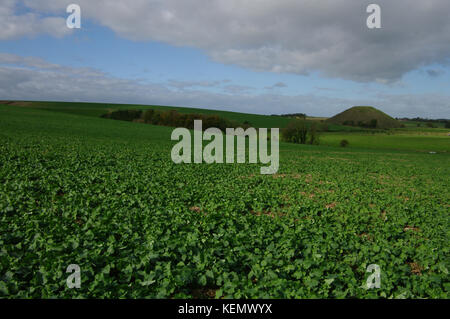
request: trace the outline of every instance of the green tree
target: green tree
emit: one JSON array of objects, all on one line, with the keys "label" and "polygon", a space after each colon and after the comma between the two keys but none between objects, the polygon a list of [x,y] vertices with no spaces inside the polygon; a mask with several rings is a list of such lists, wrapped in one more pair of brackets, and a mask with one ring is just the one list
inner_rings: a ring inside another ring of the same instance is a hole
[{"label": "green tree", "polygon": [[318,124],[314,123],[309,127],[309,141],[308,143],[312,145],[318,145],[319,143],[319,135],[317,125]]},{"label": "green tree", "polygon": [[282,135],[284,140],[288,142],[300,144],[306,144],[307,141],[308,127],[305,120],[295,120],[288,123],[287,127],[282,130]]}]

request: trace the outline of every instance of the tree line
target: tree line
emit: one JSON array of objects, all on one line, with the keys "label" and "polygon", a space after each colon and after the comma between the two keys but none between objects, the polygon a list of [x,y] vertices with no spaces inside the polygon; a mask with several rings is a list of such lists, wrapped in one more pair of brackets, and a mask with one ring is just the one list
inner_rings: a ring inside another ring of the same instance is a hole
[{"label": "tree line", "polygon": [[308,123],[304,120],[295,120],[290,122],[289,122],[287,126],[282,130],[282,137],[284,141],[292,143],[301,144],[305,144],[318,145],[320,141],[319,140],[319,131],[320,129],[317,123]]},{"label": "tree line", "polygon": [[202,120],[202,125],[203,129],[206,129],[214,127],[219,129],[225,133],[226,128],[234,128],[241,127],[245,129],[250,127],[250,123],[246,121],[247,122],[242,123],[214,115],[209,115],[193,113],[186,114],[184,113],[180,113],[174,110],[162,111],[151,109],[146,110],[121,110],[109,112],[100,117],[118,120],[139,122],[156,125],[175,127],[183,127],[189,129],[194,129],[194,120]]}]

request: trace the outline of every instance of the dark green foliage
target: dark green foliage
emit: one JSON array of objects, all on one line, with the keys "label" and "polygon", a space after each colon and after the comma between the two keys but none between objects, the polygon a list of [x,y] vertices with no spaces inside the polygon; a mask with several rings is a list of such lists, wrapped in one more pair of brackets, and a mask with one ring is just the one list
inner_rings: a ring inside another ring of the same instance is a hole
[{"label": "dark green foliage", "polygon": [[152,109],[150,109],[145,111],[144,110],[143,119],[145,123],[148,123],[153,124],[152,120],[153,120],[155,113],[156,112]]},{"label": "dark green foliage", "polygon": [[[343,125],[352,126],[356,126],[364,128],[377,128],[378,119],[371,119],[371,120],[367,122],[363,121],[358,121],[357,125],[353,120],[347,120],[342,123]],[[401,127],[401,126],[402,125],[398,126]]]},{"label": "dark green foliage", "polygon": [[163,111],[149,109],[144,111],[130,110],[122,110],[110,112],[101,117],[131,121],[142,121],[147,124],[176,127],[182,127],[190,129],[194,129],[194,120],[202,120],[202,128],[205,129],[213,127],[218,128],[224,132],[227,128],[235,128],[240,127],[247,128],[249,127],[248,122],[243,124],[215,115],[208,115],[193,113],[186,114],[184,113],[179,113],[175,110]]},{"label": "dark green foliage", "polygon": [[300,144],[304,144],[319,145],[319,139],[318,124],[313,122],[314,123],[309,123],[304,120],[297,120],[291,121],[287,126],[287,127],[282,130],[282,137],[284,141],[292,143]]},{"label": "dark green foliage", "polygon": [[116,120],[131,121],[138,119],[141,117],[143,112],[140,110],[120,110],[118,111],[112,112],[102,115],[103,118],[108,118]]},{"label": "dark green foliage", "polygon": [[284,141],[292,143],[302,144],[306,144],[308,131],[308,127],[306,121],[302,120],[295,120],[290,122],[287,126],[287,127],[282,130],[282,136]]},{"label": "dark green foliage", "polygon": [[340,141],[340,146],[343,147],[347,147],[349,144],[348,140],[344,139]]},{"label": "dark green foliage", "polygon": [[309,128],[308,133],[309,139],[308,143],[312,145],[318,145],[319,143],[319,135],[317,125],[316,123],[312,123]]},{"label": "dark green foliage", "polygon": [[[330,131],[329,126],[330,125],[326,123],[322,123],[321,126],[321,131],[325,132],[329,132]],[[322,120],[321,122],[323,122]]]},{"label": "dark green foliage", "polygon": [[445,128],[450,128],[450,121],[447,121],[445,124]]},{"label": "dark green foliage", "polygon": [[[290,117],[297,118],[301,119],[306,120],[306,114],[304,113],[293,113],[289,114],[282,114],[278,116],[285,117]],[[272,115],[275,116],[277,115]]]},{"label": "dark green foliage", "polygon": [[345,120],[344,122],[343,120],[343,125],[354,126],[355,126],[355,124],[353,120]]}]

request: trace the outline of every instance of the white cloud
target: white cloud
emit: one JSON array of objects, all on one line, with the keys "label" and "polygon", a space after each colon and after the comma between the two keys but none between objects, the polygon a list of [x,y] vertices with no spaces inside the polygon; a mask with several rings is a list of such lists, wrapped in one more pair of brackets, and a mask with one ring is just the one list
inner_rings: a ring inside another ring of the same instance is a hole
[{"label": "white cloud", "polygon": [[71,33],[71,30],[66,27],[66,21],[64,17],[49,16],[51,17],[42,16],[40,13],[29,12],[21,14],[17,14],[15,9],[19,1],[11,0],[2,0],[0,7],[0,40],[6,40],[26,36],[35,36],[41,34],[48,34],[58,38]]},{"label": "white cloud", "polygon": [[[121,1],[99,0],[76,0],[82,9],[82,17],[90,19],[113,30],[119,35],[128,39],[145,41],[154,40],[180,46],[189,46],[202,49],[216,61],[233,64],[256,70],[305,74],[316,70],[327,76],[366,82],[374,81],[384,83],[395,81],[407,72],[432,63],[448,63],[450,56],[450,20],[448,16],[450,5],[449,0],[376,0],[382,9],[382,30],[369,30],[365,25],[367,16],[366,7],[372,1],[350,0],[323,0],[319,1],[303,0],[255,0],[251,1],[233,0],[133,0]],[[40,13],[64,13],[67,0],[23,0],[24,4]],[[3,36],[19,36],[32,31],[10,22],[15,27],[3,32]],[[10,8],[14,0],[8,0],[1,7]],[[42,24],[38,31],[49,32]]]}]

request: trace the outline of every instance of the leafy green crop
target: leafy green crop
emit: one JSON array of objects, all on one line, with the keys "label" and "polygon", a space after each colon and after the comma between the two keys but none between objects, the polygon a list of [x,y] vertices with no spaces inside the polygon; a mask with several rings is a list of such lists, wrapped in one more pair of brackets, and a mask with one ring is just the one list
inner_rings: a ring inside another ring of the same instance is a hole
[{"label": "leafy green crop", "polygon": [[[449,155],[401,152],[287,144],[280,144],[280,172],[272,176],[259,175],[259,164],[194,164],[176,165],[170,160],[171,128],[102,119],[89,116],[0,105],[0,296],[10,298],[180,298],[184,297],[287,298],[449,298]],[[365,289],[368,264],[378,264],[381,269],[381,289]],[[66,267],[77,263],[81,268],[81,289],[68,289]]]}]

